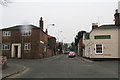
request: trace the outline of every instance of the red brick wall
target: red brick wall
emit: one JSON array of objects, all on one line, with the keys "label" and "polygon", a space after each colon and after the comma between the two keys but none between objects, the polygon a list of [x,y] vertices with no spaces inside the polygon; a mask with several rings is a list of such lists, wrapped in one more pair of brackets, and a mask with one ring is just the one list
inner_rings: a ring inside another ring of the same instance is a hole
[{"label": "red brick wall", "polygon": [[79,48],[78,52],[78,55],[82,56],[83,52],[82,49],[83,39],[80,39],[78,45],[79,45],[78,50]]},{"label": "red brick wall", "polygon": [[[56,54],[56,38],[52,37],[54,38],[48,38],[48,44],[50,50],[51,48],[51,54],[54,55]],[[48,53],[49,53],[49,52],[48,51]]]},{"label": "red brick wall", "polygon": [[47,49],[47,57],[49,57],[53,56],[53,50],[49,49]]},{"label": "red brick wall", "polygon": [[[38,36],[40,36],[39,32],[40,34],[40,29],[33,29],[32,31],[32,35],[30,36],[21,36],[21,32],[18,30],[11,30],[11,36],[9,37],[3,37],[3,42],[1,43],[10,43],[11,47],[10,45],[10,50],[3,50],[3,53],[7,55],[9,58],[11,55],[12,42],[13,43],[21,43],[22,44],[21,48],[22,47],[21,51],[22,49],[21,53],[22,51],[22,58],[39,58],[40,56],[40,51],[39,53],[40,49],[39,51],[40,41],[40,37]],[[30,43],[31,45],[31,50],[26,50],[25,52],[24,47],[24,43]]]},{"label": "red brick wall", "polygon": [[2,47],[1,49],[2,45],[2,30],[0,30],[0,54],[2,54]]},{"label": "red brick wall", "polygon": [[[3,50],[3,52],[9,59],[11,56],[11,52],[12,44],[14,43],[21,44],[21,48],[22,58],[41,58],[50,56],[54,53],[53,49],[49,50],[50,49],[46,49],[48,44],[48,36],[45,32],[40,29],[32,29],[32,33],[31,36],[22,36],[21,31],[19,30],[10,30],[11,32],[11,36],[9,37],[3,37],[2,43],[9,43],[10,45],[10,50]],[[31,45],[31,50],[24,50],[24,44],[26,43],[30,43]],[[52,48],[56,46],[56,40],[54,39],[50,39],[50,44],[52,47]],[[44,42],[45,43],[40,43],[40,41]]]},{"label": "red brick wall", "polygon": [[[43,41],[44,43],[40,43],[40,52],[42,54],[43,57],[46,57],[47,56],[46,51],[47,49],[46,48],[47,48],[47,41],[49,40],[47,39],[47,34],[41,30],[40,30],[40,41]],[[46,50],[45,49],[46,49]]]},{"label": "red brick wall", "polygon": [[115,25],[120,25],[120,13],[115,13],[114,18],[115,16],[114,22],[115,20]]}]

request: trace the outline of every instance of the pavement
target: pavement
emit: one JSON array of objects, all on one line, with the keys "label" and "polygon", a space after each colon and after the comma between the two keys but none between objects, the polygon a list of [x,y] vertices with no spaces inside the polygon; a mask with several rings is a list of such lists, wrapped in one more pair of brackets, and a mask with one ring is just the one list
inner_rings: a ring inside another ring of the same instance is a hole
[{"label": "pavement", "polygon": [[95,61],[88,59],[78,56],[77,57],[77,58],[83,61],[91,62],[95,62]]},{"label": "pavement", "polygon": [[27,69],[25,66],[20,65],[16,64],[12,64],[8,63],[8,66],[4,69],[2,71],[2,79],[7,78],[11,76],[19,73],[22,72]]},{"label": "pavement", "polygon": [[[11,76],[21,73],[26,70],[29,69],[25,67],[25,66],[17,64],[9,63],[8,63],[6,68],[2,70],[2,68],[0,68],[1,69],[0,72],[0,77],[1,75],[0,79],[2,78],[2,79],[11,77]],[[54,56],[52,57],[51,58],[56,57]],[[46,59],[47,59],[47,58],[46,57]],[[1,74],[1,73],[2,73],[3,74]],[[50,59],[50,58],[49,58],[49,59]]]}]

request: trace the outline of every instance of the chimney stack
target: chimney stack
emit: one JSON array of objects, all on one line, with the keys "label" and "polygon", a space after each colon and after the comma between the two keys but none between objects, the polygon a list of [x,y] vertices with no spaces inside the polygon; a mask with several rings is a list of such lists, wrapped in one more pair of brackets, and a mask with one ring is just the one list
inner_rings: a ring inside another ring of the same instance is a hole
[{"label": "chimney stack", "polygon": [[48,34],[48,31],[47,28],[45,33]]},{"label": "chimney stack", "polygon": [[92,29],[94,29],[98,27],[98,23],[92,23]]},{"label": "chimney stack", "polygon": [[116,9],[115,12],[114,16],[115,20],[114,18],[115,24],[116,25],[120,25],[120,13],[118,13],[118,9]]},{"label": "chimney stack", "polygon": [[39,21],[39,26],[41,29],[42,31],[43,29],[44,21],[42,20],[42,16]]}]

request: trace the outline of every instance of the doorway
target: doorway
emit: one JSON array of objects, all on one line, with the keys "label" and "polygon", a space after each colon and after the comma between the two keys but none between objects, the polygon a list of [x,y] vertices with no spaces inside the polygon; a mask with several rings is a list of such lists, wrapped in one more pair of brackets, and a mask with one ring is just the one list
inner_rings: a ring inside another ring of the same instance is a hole
[{"label": "doorway", "polygon": [[18,46],[14,46],[15,56],[17,59],[18,55]]},{"label": "doorway", "polygon": [[14,58],[21,58],[21,44],[12,44],[12,48],[11,57]]}]

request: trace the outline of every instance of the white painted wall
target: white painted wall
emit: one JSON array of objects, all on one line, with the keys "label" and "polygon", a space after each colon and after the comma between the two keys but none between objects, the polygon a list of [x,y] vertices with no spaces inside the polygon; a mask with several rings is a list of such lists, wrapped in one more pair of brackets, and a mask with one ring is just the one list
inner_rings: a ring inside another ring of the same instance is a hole
[{"label": "white painted wall", "polygon": [[85,39],[85,34],[87,33],[84,33],[83,36],[83,42],[85,45],[85,49],[83,51],[83,57],[89,57],[91,53],[90,46],[90,40],[89,39]]},{"label": "white painted wall", "polygon": [[120,30],[119,28],[118,35],[118,55],[120,59]]},{"label": "white painted wall", "polygon": [[[118,29],[110,29],[102,30],[104,29],[100,30],[93,30],[90,35],[91,47],[92,55],[89,57],[94,58],[118,58]],[[95,50],[95,44],[103,44],[103,54],[94,54],[96,53]],[[94,35],[111,35],[111,39],[94,39]]]},{"label": "white painted wall", "polygon": [[118,11],[120,14],[120,0],[118,3]]}]

